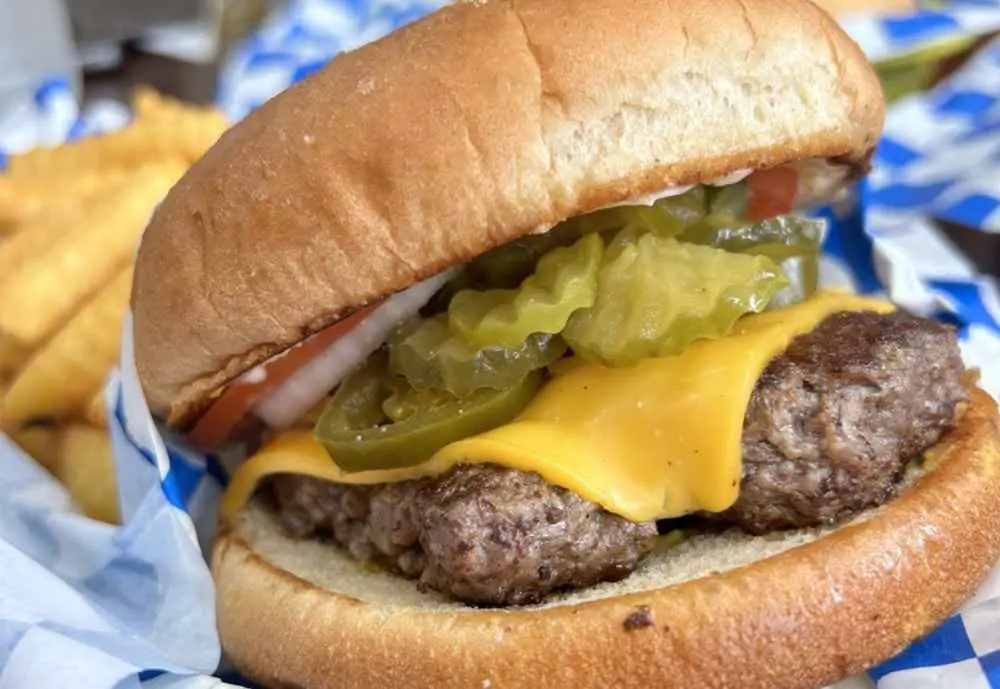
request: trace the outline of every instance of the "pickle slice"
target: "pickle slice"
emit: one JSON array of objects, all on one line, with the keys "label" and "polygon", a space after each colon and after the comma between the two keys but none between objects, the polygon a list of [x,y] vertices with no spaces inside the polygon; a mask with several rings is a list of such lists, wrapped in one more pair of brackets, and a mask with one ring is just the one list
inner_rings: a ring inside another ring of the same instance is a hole
[{"label": "pickle slice", "polygon": [[736,254],[709,247],[688,244],[646,233],[623,231],[608,248],[600,275],[597,300],[594,307],[574,313],[562,335],[576,354],[586,359],[612,365],[625,365],[647,357],[677,354],[695,340],[725,336],[740,316],[762,311],[777,292],[788,285],[788,280],[774,262],[765,256]]},{"label": "pickle slice", "polygon": [[453,334],[445,313],[400,329],[389,341],[389,367],[391,372],[405,378],[410,386],[418,390],[443,390],[461,398],[482,389],[502,390],[516,384],[533,371],[541,369],[563,356],[567,348],[560,336],[541,333],[532,334],[516,347],[491,346],[478,347]]},{"label": "pickle slice", "polygon": [[534,333],[556,334],[562,331],[571,315],[576,311],[593,305],[596,297],[598,275],[605,245],[599,235],[591,234],[576,242],[573,246],[554,249],[541,258],[534,273],[517,290],[461,291],[453,298],[449,307],[449,324],[452,331],[471,344],[481,347],[488,346],[519,347]]},{"label": "pickle slice", "polygon": [[819,257],[824,228],[824,221],[790,216],[781,216],[750,224],[746,223],[726,225],[723,221],[713,225],[711,220],[721,221],[723,216],[710,216],[709,221],[693,225],[681,236],[680,240],[724,249],[731,252],[767,256],[777,263],[791,283],[772,300],[771,306],[781,308],[801,302],[813,295],[818,288]]},{"label": "pickle slice", "polygon": [[622,206],[604,209],[568,219],[543,234],[526,236],[498,247],[473,260],[468,267],[470,282],[477,288],[515,288],[533,273],[541,257],[556,248],[569,246],[590,234],[602,234],[608,240],[618,231],[627,227],[652,232],[665,237],[677,236],[693,223],[704,219],[707,214],[720,214],[729,225],[742,213],[741,203],[745,206],[745,191],[732,190],[728,187],[716,190],[698,186],[683,194],[658,200],[651,206]]}]

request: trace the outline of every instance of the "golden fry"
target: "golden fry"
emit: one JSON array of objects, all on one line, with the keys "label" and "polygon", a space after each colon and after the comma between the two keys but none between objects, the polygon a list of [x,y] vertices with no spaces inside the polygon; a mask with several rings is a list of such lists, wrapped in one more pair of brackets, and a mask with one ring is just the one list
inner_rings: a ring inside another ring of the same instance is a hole
[{"label": "golden fry", "polygon": [[77,212],[78,207],[91,202],[93,198],[128,181],[136,172],[125,167],[105,170],[89,170],[62,177],[55,175],[48,178],[32,179],[16,179],[0,176],[0,222],[5,228],[4,234],[20,233],[24,226],[70,216]]},{"label": "golden fry", "polygon": [[123,172],[119,179],[112,176],[98,176],[108,182],[104,188],[92,194],[87,195],[83,200],[73,199],[51,206],[25,222],[15,226],[15,233],[0,242],[0,279],[28,261],[43,254],[86,215],[90,207],[106,203],[122,194],[123,189],[135,172]]},{"label": "golden fry", "polygon": [[187,104],[179,100],[166,95],[148,86],[140,85],[134,90],[131,102],[133,113],[137,119],[150,119],[192,110],[206,110],[203,108]]},{"label": "golden fry", "polygon": [[153,208],[183,172],[185,165],[176,162],[145,166],[136,172],[131,183],[110,198],[91,205],[67,231],[63,240],[0,279],[0,332],[29,347],[36,347],[69,319],[75,309],[111,279],[122,265],[129,260]]},{"label": "golden fry", "polygon": [[[6,275],[13,271],[27,261],[47,251],[66,231],[73,221],[67,212],[67,216],[59,217],[48,217],[28,225],[19,225],[17,234],[9,237],[0,244],[0,276]],[[74,204],[73,209],[77,213],[82,209]]]},{"label": "golden fry", "polygon": [[91,424],[98,427],[106,427],[108,419],[103,385],[90,399],[85,405],[83,409],[83,414],[86,421]]},{"label": "golden fry", "polygon": [[0,403],[0,417],[7,428],[35,419],[60,419],[80,410],[102,386],[105,379],[117,360],[123,319],[127,309],[133,271],[129,267],[107,285],[68,322],[30,361],[13,382]]},{"label": "golden fry", "polygon": [[[57,148],[35,150],[10,157],[7,176],[11,180],[39,180],[52,184],[54,178],[69,178],[93,170],[105,170],[111,168],[135,168],[149,161],[178,156],[190,163],[198,159],[219,137],[227,126],[224,115],[215,108],[177,107],[167,105],[144,117],[137,118],[131,125],[111,133],[66,144]],[[0,192],[0,207],[3,207],[3,194]]]},{"label": "golden fry", "polygon": [[110,523],[119,523],[116,482],[112,450],[109,438],[103,430],[83,425],[68,426],[63,432],[59,448],[58,460],[55,473],[87,516]]},{"label": "golden fry", "polygon": [[58,462],[61,439],[61,433],[57,428],[47,425],[31,425],[13,432],[10,437],[18,446],[49,471],[54,473]]},{"label": "golden fry", "polygon": [[168,102],[172,100],[155,89],[145,85],[139,85],[133,92],[131,102],[132,111],[135,117],[142,119],[158,115],[161,110],[168,106]]},{"label": "golden fry", "polygon": [[[9,379],[21,369],[30,356],[30,350],[10,338],[0,334],[0,383]],[[0,415],[0,424],[2,424],[2,415]]]}]

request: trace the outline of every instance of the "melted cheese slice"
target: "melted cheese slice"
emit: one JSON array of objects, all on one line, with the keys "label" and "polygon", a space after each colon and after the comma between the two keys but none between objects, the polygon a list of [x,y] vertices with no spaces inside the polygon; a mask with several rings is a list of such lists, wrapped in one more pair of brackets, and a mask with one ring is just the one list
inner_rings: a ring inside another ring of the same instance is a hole
[{"label": "melted cheese slice", "polygon": [[752,390],[765,367],[796,336],[810,331],[831,313],[846,311],[890,312],[895,308],[887,302],[827,291],[800,305],[741,319],[727,338],[696,342],[680,355],[645,360],[634,366],[615,369],[571,359],[560,367],[522,414],[510,424],[447,446],[421,467],[347,474],[337,467],[309,431],[284,434],[239,468],[221,504],[224,515],[230,515],[245,503],[262,477],[278,473],[303,474],[339,483],[368,484],[402,481],[440,473],[456,464],[493,463],[542,475],[548,482],[568,489],[632,521],[671,518],[698,511],[723,511],[736,501],[741,475],[741,440],[743,421]]}]

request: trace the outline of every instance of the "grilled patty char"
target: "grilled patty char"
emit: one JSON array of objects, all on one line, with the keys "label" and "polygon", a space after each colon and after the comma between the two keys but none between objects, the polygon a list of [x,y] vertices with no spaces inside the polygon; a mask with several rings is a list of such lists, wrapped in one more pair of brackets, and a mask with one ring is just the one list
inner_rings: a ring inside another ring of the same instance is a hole
[{"label": "grilled patty char", "polygon": [[[963,381],[964,371],[953,332],[935,322],[905,314],[842,313],[829,317],[814,332],[795,338],[786,352],[770,363],[756,387],[745,418],[743,444],[744,471],[739,502],[719,517],[752,532],[831,523],[888,500],[907,460],[931,446],[954,421],[956,406],[967,397]],[[582,587],[627,576],[653,547],[655,524],[634,524],[534,475],[490,465],[456,467],[440,477],[380,486],[343,486],[303,476],[275,476],[269,483],[283,526],[296,538],[329,537],[359,559],[379,562],[461,600],[484,605],[530,604],[557,590]]]}]

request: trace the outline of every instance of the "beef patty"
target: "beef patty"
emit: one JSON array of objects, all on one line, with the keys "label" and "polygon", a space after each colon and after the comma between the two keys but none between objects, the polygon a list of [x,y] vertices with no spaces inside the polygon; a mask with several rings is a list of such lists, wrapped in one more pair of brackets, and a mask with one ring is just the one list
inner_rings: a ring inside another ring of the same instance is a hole
[{"label": "beef patty", "polygon": [[[756,386],[745,418],[743,441],[744,470],[739,502],[719,517],[752,532],[831,523],[887,500],[907,461],[934,443],[953,422],[957,404],[965,399],[964,371],[953,332],[937,323],[905,314],[844,313],[831,316],[811,333],[794,339],[787,351],[770,363]],[[441,477],[377,486],[342,486],[302,476],[273,476],[268,483],[282,523],[294,538],[329,537],[359,559],[379,562],[425,585],[467,602],[488,605],[530,604],[557,590],[582,587],[627,576],[653,547],[656,525],[632,523],[536,476],[492,465],[457,466]]]},{"label": "beef patty", "polygon": [[439,478],[373,487],[348,487],[299,476],[276,476],[271,481],[284,527],[294,536],[329,535],[359,559],[384,563],[432,588],[468,602],[484,605],[517,605],[537,602],[551,591],[582,587],[626,577],[652,548],[657,527],[652,523],[637,524],[612,514],[569,491],[549,484],[538,475],[490,465],[457,466]]},{"label": "beef patty", "polygon": [[930,446],[954,423],[957,405],[969,397],[964,382],[964,369],[954,332],[941,324],[901,312],[888,315],[869,313],[844,313],[832,315],[811,332],[794,339],[786,351],[770,363],[756,385],[745,418],[742,442],[743,476],[738,503],[722,516],[752,533],[764,533],[776,529],[831,524],[888,500],[908,461]]}]

